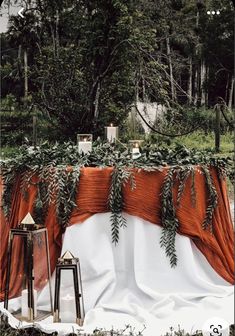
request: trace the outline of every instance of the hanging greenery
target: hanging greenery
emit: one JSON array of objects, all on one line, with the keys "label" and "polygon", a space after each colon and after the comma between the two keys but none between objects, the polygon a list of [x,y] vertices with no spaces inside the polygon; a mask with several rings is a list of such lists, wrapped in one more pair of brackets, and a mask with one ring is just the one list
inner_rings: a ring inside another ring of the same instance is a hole
[{"label": "hanging greenery", "polygon": [[206,216],[202,224],[203,229],[205,229],[209,228],[210,231],[213,232],[212,219],[213,214],[218,202],[218,197],[216,189],[213,182],[213,179],[207,166],[203,166],[202,169],[204,173],[205,178],[208,192],[209,196],[208,196],[206,212]]},{"label": "hanging greenery", "polygon": [[[109,199],[109,206],[111,213],[111,221],[112,241],[116,244],[117,244],[119,239],[119,228],[127,226],[126,225],[126,221],[122,214],[123,207],[123,203],[122,188],[128,181],[131,177],[131,171],[119,167],[115,167],[115,168],[112,173],[112,180],[110,188]],[[134,188],[134,186],[131,187]]]},{"label": "hanging greenery", "polygon": [[162,231],[162,235],[160,239],[160,243],[161,247],[164,247],[166,252],[166,256],[170,258],[170,262],[172,267],[176,266],[177,262],[177,258],[175,246],[175,239],[177,230],[179,226],[179,222],[176,216],[176,214],[173,199],[173,189],[175,168],[169,168],[168,172],[165,177],[162,189],[161,200],[161,217],[163,229]]},{"label": "hanging greenery", "polygon": [[[24,198],[27,199],[30,185],[35,185],[37,189],[33,212],[34,217],[37,222],[45,223],[49,205],[53,206],[59,224],[65,229],[68,224],[72,211],[77,207],[76,200],[81,167],[113,167],[113,169],[108,202],[111,214],[111,229],[112,241],[117,245],[119,238],[119,229],[126,226],[126,221],[122,214],[124,208],[122,190],[125,183],[130,183],[133,190],[136,186],[133,171],[145,170],[147,172],[158,170],[162,171],[164,167],[168,169],[162,186],[161,199],[161,219],[163,228],[160,243],[165,250],[172,267],[176,266],[177,260],[175,245],[175,237],[180,224],[176,215],[176,207],[181,206],[181,201],[185,188],[186,182],[191,178],[191,195],[192,205],[196,204],[195,170],[204,175],[208,194],[206,215],[202,225],[203,229],[208,229],[213,233],[212,222],[213,213],[217,205],[217,194],[210,171],[210,167],[215,167],[220,178],[224,178],[232,161],[228,158],[220,159],[213,157],[212,153],[189,150],[183,146],[178,146],[174,148],[159,148],[155,145],[146,145],[141,150],[141,156],[137,159],[133,159],[129,148],[125,145],[96,142],[91,152],[87,154],[79,154],[76,146],[66,143],[61,145],[57,144],[52,147],[46,142],[30,153],[26,147],[22,147],[18,156],[1,163],[1,173],[4,183],[3,202],[2,206],[6,217],[9,219],[11,211],[12,198],[16,190],[21,192]],[[173,200],[173,188],[178,182],[177,198],[175,204]]]}]

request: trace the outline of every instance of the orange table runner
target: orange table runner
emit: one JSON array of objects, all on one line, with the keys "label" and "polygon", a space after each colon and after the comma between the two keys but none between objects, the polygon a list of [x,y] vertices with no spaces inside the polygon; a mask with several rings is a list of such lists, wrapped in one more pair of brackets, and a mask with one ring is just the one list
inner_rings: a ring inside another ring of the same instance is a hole
[{"label": "orange table runner", "polygon": [[[194,207],[191,200],[191,178],[188,179],[179,207],[177,207],[176,214],[180,224],[178,233],[190,237],[201,252],[202,252],[216,272],[228,282],[233,283],[234,266],[233,257],[233,228],[225,181],[218,178],[216,171],[213,169],[211,172],[218,195],[218,205],[213,216],[213,223],[214,231],[212,235],[208,230],[202,230],[202,223],[205,217],[207,200],[207,191],[204,176],[197,171],[195,173],[196,199],[196,206]],[[132,191],[129,183],[123,187],[124,211],[132,215],[140,217],[154,224],[161,225],[160,215],[161,207],[160,194],[163,181],[167,171],[166,167],[162,172],[156,171],[152,172],[140,171],[135,173],[136,189]],[[108,198],[111,181],[111,175],[113,168],[82,168],[78,189],[77,200],[77,207],[73,212],[70,221],[70,225],[83,221],[94,214],[109,211],[108,204]],[[36,195],[36,187],[31,185],[29,191],[29,197],[27,202],[23,197],[19,191],[19,184],[16,183],[12,203],[11,215],[8,222],[1,210],[1,222],[0,233],[1,237],[0,264],[0,300],[4,299],[4,293],[6,274],[7,250],[8,236],[10,229],[16,227],[27,213],[32,211],[34,202]],[[45,223],[48,230],[50,251],[51,267],[54,270],[57,259],[60,255],[62,243],[62,230],[56,219],[55,208],[51,204]],[[12,274],[10,288],[11,297],[14,297],[19,291],[20,282],[16,280],[20,265],[19,260],[15,259]],[[176,204],[177,184],[174,187],[174,200]],[[43,275],[44,270],[42,266],[41,271]],[[42,276],[38,275],[41,280]]]}]

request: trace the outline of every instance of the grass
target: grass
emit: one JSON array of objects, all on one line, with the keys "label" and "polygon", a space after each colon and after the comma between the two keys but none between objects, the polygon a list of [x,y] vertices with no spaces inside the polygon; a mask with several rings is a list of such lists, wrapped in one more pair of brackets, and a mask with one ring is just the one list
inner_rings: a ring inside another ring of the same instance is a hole
[{"label": "grass", "polygon": [[[214,133],[212,132],[205,134],[205,132],[200,131],[196,131],[188,135],[175,138],[171,139],[170,138],[156,135],[152,135],[151,137],[153,141],[159,143],[159,145],[163,144],[166,145],[173,146],[178,143],[184,145],[189,148],[195,148],[199,150],[214,150]],[[221,141],[220,152],[215,155],[222,156],[229,156],[233,155],[234,151],[234,144],[235,138],[233,133],[229,132],[221,135]],[[1,153],[2,159],[10,157],[17,155],[19,150],[17,146],[2,146]],[[143,135],[136,135],[135,138],[143,138]]]},{"label": "grass", "polygon": [[[5,323],[1,323],[0,326],[0,336],[58,336],[57,332],[47,334],[36,328],[18,329],[14,329]],[[102,329],[98,329],[94,330],[92,334],[71,333],[67,336],[124,336],[141,336],[144,334],[140,333],[136,333],[129,327],[127,327],[125,331],[117,331],[113,330],[109,331],[106,331]],[[156,336],[203,336],[202,332],[198,330],[195,334],[190,334],[186,332],[182,329],[180,329],[180,325],[178,329],[179,330],[174,330],[174,328],[170,327],[168,333],[167,331],[165,335],[160,335],[156,334]],[[229,336],[235,336],[234,327],[234,325],[231,325],[230,328]]]},{"label": "grass", "polygon": [[6,147],[2,147],[0,153],[0,157],[2,160],[6,160],[5,159],[13,157],[17,155],[19,151],[18,147],[4,146]]},{"label": "grass", "polygon": [[[0,324],[0,335],[3,336],[54,336],[58,335],[56,332],[48,334],[47,334],[36,328],[18,329],[14,329],[5,323],[1,323],[3,324]],[[107,331],[99,329],[94,330],[92,334],[71,333],[67,336],[80,336],[84,335],[89,336],[140,336],[143,334],[141,333],[135,333],[132,329],[127,327],[125,331],[114,331],[116,330]],[[174,330],[173,328],[169,328],[169,332],[168,332],[163,336],[202,336],[202,332],[197,332],[194,334],[190,334],[186,332],[182,329]],[[157,335],[155,336],[161,336],[159,335],[155,334]]]},{"label": "grass", "polygon": [[[54,333],[47,334],[43,332],[39,329],[30,327],[23,329],[12,329],[8,323],[7,319],[4,315],[0,313],[0,336],[58,336],[57,332],[52,332]],[[124,330],[117,330],[111,329],[113,330],[108,331],[104,329],[98,329],[94,330],[91,334],[83,334],[79,332],[70,333],[68,336],[126,336],[143,336],[142,332],[135,332],[133,328],[127,324]],[[171,326],[168,331],[163,335],[156,334],[156,336],[203,336],[202,331],[197,331],[194,333],[189,333],[184,330],[180,328],[180,325],[178,325],[178,329],[176,330]],[[229,336],[235,336],[235,330],[234,325],[230,325],[230,329]],[[143,330],[147,329],[145,326]]]},{"label": "grass", "polygon": [[[176,140],[175,141],[185,145],[187,147],[191,148],[195,148],[199,150],[205,150],[209,149],[213,150],[215,146],[214,143],[215,142],[214,137],[214,133],[210,133],[206,134],[203,132],[197,131],[195,132],[190,134],[186,136],[183,136]],[[226,134],[222,134],[221,137],[220,153],[218,153],[218,155],[223,156],[227,156],[231,155],[234,151],[234,134],[227,132]]]}]

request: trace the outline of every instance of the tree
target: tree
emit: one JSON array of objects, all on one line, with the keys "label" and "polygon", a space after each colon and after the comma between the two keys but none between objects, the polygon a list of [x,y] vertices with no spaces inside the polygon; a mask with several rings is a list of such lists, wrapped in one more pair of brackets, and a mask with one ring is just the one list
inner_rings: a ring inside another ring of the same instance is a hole
[{"label": "tree", "polygon": [[167,133],[179,133],[193,128],[188,122],[187,106],[214,105],[217,96],[223,97],[232,109],[233,85],[233,18],[231,4],[225,1],[214,1],[214,5],[220,4],[221,15],[211,18],[206,13],[210,1],[203,2],[176,0],[161,0],[157,2],[153,0],[98,0],[33,0],[25,3],[25,21],[18,16],[12,17],[10,29],[4,36],[4,42],[9,48],[18,49],[18,58],[15,53],[3,62],[4,75],[11,88],[15,82],[20,87],[12,90],[18,94],[18,101],[24,103],[24,108],[32,108],[33,104],[47,119],[51,129],[56,131],[60,140],[75,138],[77,132],[92,132],[97,136],[102,134],[105,125],[111,121],[122,127],[132,104],[137,100],[162,103],[166,108]]}]

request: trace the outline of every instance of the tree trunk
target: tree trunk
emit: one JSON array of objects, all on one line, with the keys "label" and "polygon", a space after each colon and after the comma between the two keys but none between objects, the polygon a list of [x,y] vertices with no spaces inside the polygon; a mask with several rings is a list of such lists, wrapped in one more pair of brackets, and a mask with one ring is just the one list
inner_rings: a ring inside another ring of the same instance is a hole
[{"label": "tree trunk", "polygon": [[206,77],[206,69],[205,62],[206,61],[202,60],[201,65],[201,79],[200,83],[201,89],[201,106],[204,106],[206,102],[206,91],[205,87]]},{"label": "tree trunk", "polygon": [[21,63],[21,57],[22,49],[22,45],[19,45],[18,50],[18,62]]},{"label": "tree trunk", "polygon": [[37,144],[37,117],[35,116],[33,116],[33,147],[36,148]]},{"label": "tree trunk", "polygon": [[50,25],[51,33],[53,48],[54,52],[54,56],[56,59],[56,40],[54,30],[52,23]]},{"label": "tree trunk", "polygon": [[58,58],[59,52],[59,29],[58,31],[59,25],[59,13],[57,9],[56,12],[56,22],[55,37],[55,53]]},{"label": "tree trunk", "polygon": [[26,48],[24,51],[24,97],[27,98],[28,96],[28,56]]},{"label": "tree trunk", "polygon": [[228,72],[227,78],[225,92],[225,102],[228,103],[229,97],[228,99],[229,95],[229,87],[230,79],[230,75]]},{"label": "tree trunk", "polygon": [[[208,86],[207,89],[205,93],[205,103],[207,107],[208,105]],[[207,65],[206,70],[206,81],[208,84],[209,72],[209,68]]]},{"label": "tree trunk", "polygon": [[189,73],[188,88],[187,92],[188,96],[188,103],[191,104],[192,102],[192,56],[190,56],[189,61]]},{"label": "tree trunk", "polygon": [[175,91],[174,82],[173,71],[171,55],[171,51],[170,46],[169,37],[167,37],[166,40],[167,53],[169,66],[170,75],[171,91],[171,96],[173,101],[175,101]]},{"label": "tree trunk", "polygon": [[195,71],[194,84],[194,104],[196,107],[198,100],[198,70],[197,67]]},{"label": "tree trunk", "polygon": [[100,80],[97,80],[92,90],[93,92],[91,93],[90,100],[90,110],[91,118],[93,126],[93,133],[95,134],[97,130],[97,126],[99,110],[99,100],[101,84]]},{"label": "tree trunk", "polygon": [[[195,50],[195,54],[196,64],[195,69],[194,86],[194,102],[193,102],[196,107],[198,104],[199,85],[199,68],[200,70],[199,63],[199,56],[198,58],[199,52],[199,36],[197,33],[197,38]],[[199,26],[199,10],[197,10],[196,23],[196,28],[198,32]]]},{"label": "tree trunk", "polygon": [[94,106],[95,104],[94,111],[94,117],[96,121],[98,119],[98,115],[99,109],[98,111],[99,104],[100,88],[100,82],[98,82],[96,93],[95,97]]},{"label": "tree trunk", "polygon": [[215,125],[214,129],[215,137],[215,151],[217,154],[220,150],[220,115],[221,113],[219,104],[216,104],[214,109],[216,114],[215,119]]},{"label": "tree trunk", "polygon": [[146,92],[145,80],[143,76],[142,77],[142,86],[143,98],[143,102],[147,102],[148,101],[147,97]]},{"label": "tree trunk", "polygon": [[234,76],[232,76],[230,89],[229,94],[229,98],[228,107],[230,111],[232,108],[233,99],[234,83]]}]

